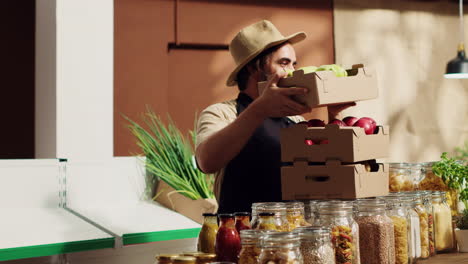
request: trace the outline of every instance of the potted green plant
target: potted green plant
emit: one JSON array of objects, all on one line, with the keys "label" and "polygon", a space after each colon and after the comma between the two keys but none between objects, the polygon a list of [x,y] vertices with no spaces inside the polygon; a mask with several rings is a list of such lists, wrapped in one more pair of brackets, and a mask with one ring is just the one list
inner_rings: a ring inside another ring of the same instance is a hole
[{"label": "potted green plant", "polygon": [[197,222],[202,223],[203,220],[202,213],[215,213],[217,210],[217,204],[214,198],[213,187],[214,180],[212,175],[207,175],[197,169],[194,159],[194,144],[196,136],[195,132],[190,131],[186,137],[177,127],[169,116],[166,123],[156,114],[151,109],[147,108],[147,111],[141,117],[143,123],[141,125],[125,116],[123,117],[129,122],[128,127],[137,140],[137,144],[140,148],[145,158],[145,166],[148,174],[151,180],[149,186],[152,190],[157,186],[153,200],[188,217]]},{"label": "potted green plant", "polygon": [[468,209],[464,209],[462,213],[456,217],[456,226],[455,235],[457,242],[459,250],[459,252],[468,252]]}]

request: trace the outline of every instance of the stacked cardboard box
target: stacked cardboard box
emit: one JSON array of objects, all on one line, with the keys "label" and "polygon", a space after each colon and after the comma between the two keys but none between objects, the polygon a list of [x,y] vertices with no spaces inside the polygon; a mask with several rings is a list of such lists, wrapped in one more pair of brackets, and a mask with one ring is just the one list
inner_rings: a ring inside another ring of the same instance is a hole
[{"label": "stacked cardboard box", "polygon": [[[357,127],[341,127],[333,124],[322,127],[309,127],[305,124],[299,124],[281,130],[281,148],[283,165],[281,169],[283,200],[318,199],[340,198],[349,199],[380,196],[388,194],[388,165],[376,163],[375,159],[387,157],[389,146],[389,126],[378,126],[375,134],[366,135],[363,128]],[[377,83],[375,74],[362,76],[356,79],[353,74],[349,77],[335,77],[332,72],[321,72],[298,75],[300,80],[309,79],[315,82],[294,83],[295,72],[289,81],[294,86],[309,88],[310,92],[303,100],[314,105],[324,105],[341,103],[367,99],[376,97]],[[326,87],[326,93],[334,94],[338,91],[349,94],[349,98],[341,94],[335,101],[323,101],[323,93],[317,90]],[[360,66],[356,66],[347,73],[357,72],[355,74],[373,72]],[[346,90],[341,89],[345,86]]]}]

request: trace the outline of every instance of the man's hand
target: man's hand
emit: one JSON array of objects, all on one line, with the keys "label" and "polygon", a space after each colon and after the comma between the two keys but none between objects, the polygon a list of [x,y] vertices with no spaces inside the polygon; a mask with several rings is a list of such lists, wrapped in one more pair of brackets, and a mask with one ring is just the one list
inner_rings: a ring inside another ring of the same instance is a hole
[{"label": "man's hand", "polygon": [[264,118],[271,117],[282,117],[300,115],[311,111],[310,107],[301,104],[291,99],[291,95],[302,95],[308,93],[306,88],[293,87],[289,88],[279,88],[277,84],[280,79],[286,76],[287,72],[277,72],[270,77],[268,81],[265,89],[261,95],[250,105],[257,110],[255,111]]}]

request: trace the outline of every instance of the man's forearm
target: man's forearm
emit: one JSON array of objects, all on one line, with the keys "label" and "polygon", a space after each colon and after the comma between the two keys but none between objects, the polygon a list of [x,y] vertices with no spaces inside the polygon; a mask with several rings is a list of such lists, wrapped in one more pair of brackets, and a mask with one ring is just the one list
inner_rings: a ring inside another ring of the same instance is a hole
[{"label": "man's forearm", "polygon": [[235,121],[211,136],[199,145],[196,151],[197,162],[201,170],[207,173],[213,173],[225,167],[241,150],[243,148],[254,132],[264,120],[262,113],[259,113],[254,102],[234,120]]}]

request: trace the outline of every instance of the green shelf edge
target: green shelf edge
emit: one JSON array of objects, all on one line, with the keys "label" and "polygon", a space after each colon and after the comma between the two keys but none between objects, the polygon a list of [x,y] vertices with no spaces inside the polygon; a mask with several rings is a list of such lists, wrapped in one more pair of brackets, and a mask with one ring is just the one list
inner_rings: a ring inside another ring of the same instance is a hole
[{"label": "green shelf edge", "polygon": [[192,228],[190,229],[185,229],[173,230],[163,231],[151,232],[137,233],[125,234],[122,236],[123,240],[123,245],[128,245],[145,243],[162,241],[182,239],[193,238],[198,237],[199,231],[200,233],[201,228]]},{"label": "green shelf edge", "polygon": [[110,238],[97,239],[78,241],[49,244],[31,246],[21,247],[12,248],[0,249],[0,261],[12,260],[19,259],[48,256],[82,251],[93,250],[108,248],[114,248],[115,238],[112,237]]}]

